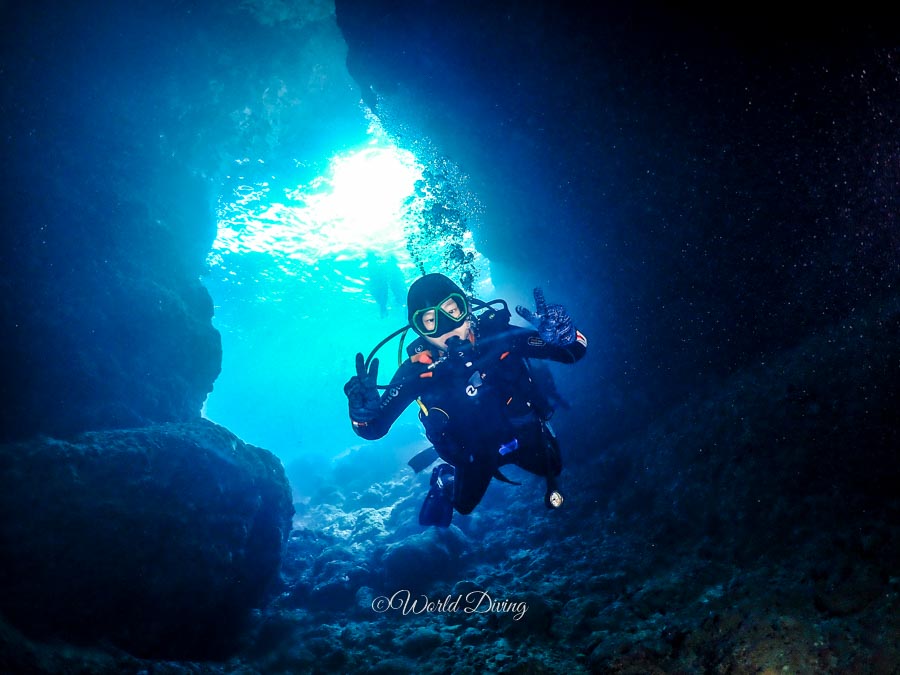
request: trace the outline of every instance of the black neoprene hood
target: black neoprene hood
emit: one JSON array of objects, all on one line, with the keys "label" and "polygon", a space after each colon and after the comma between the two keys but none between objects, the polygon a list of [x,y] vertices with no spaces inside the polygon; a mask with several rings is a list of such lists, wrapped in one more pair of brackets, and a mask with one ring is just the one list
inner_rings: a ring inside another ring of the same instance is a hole
[{"label": "black neoprene hood", "polygon": [[[450,278],[438,273],[423,275],[410,286],[407,299],[408,317],[410,324],[416,332],[421,334],[413,319],[416,311],[437,307],[452,294],[457,294],[465,300],[465,294]],[[462,315],[458,321],[450,321],[450,330],[461,325],[467,315],[468,305]],[[437,326],[436,334],[441,334],[447,330],[441,330],[444,326]],[[449,317],[443,316],[438,321],[446,324]]]}]

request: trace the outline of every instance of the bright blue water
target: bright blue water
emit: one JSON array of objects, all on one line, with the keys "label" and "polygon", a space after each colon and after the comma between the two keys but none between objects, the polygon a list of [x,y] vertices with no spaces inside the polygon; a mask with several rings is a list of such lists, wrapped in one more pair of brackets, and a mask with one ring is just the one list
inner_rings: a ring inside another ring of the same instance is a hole
[{"label": "bright blue water", "polygon": [[[204,280],[215,302],[215,325],[223,337],[223,369],[205,405],[205,416],[227,427],[247,441],[275,452],[287,466],[299,499],[304,497],[304,478],[313,486],[315,475],[327,473],[331,462],[370,444],[356,437],[350,428],[343,385],[353,373],[355,352],[367,353],[383,338],[406,323],[405,290],[420,272],[406,245],[410,236],[420,232],[425,212],[435,199],[422,185],[423,165],[410,152],[398,149],[371,118],[364,138],[355,146],[337,153],[317,165],[300,166],[292,176],[270,175],[264,160],[237,159],[219,202],[218,237],[209,258],[212,273]],[[404,466],[405,460],[427,445],[413,406],[394,426],[389,438],[374,446],[387,477]],[[459,243],[474,251],[470,230],[463,237],[427,235],[425,245],[415,250],[427,271],[448,271],[443,257],[448,245]],[[387,383],[398,363],[398,339],[380,350],[380,383]],[[488,261],[476,252],[475,265],[479,273],[477,292],[493,294]],[[378,303],[372,279],[392,271],[399,278]]]}]

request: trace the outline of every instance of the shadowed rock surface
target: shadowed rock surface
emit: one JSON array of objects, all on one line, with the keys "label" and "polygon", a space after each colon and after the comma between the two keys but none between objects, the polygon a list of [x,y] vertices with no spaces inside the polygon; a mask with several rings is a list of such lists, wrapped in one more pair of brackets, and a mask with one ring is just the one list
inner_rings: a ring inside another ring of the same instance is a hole
[{"label": "shadowed rock surface", "polygon": [[[5,619],[0,671],[35,672],[57,667],[29,649],[26,637],[68,641],[156,657],[220,658],[233,651],[251,610],[264,604],[277,577],[292,512],[290,490],[277,457],[202,419],[200,411],[222,366],[221,337],[212,324],[213,301],[200,279],[216,231],[214,175],[223,160],[211,139],[230,135],[237,123],[220,97],[224,118],[204,129],[182,126],[197,105],[211,104],[200,54],[210,45],[194,32],[190,55],[174,7],[151,3],[116,9],[102,3],[51,4],[4,3],[0,11],[5,30],[0,52],[3,146],[0,246],[0,484],[0,611]],[[225,21],[229,13],[199,10],[197,16]],[[150,30],[154,22],[168,22],[168,29]],[[90,673],[97,665],[90,661],[78,669]]]},{"label": "shadowed rock surface", "polygon": [[262,605],[277,578],[283,545],[291,526],[290,490],[279,461],[269,452],[244,443],[222,427],[202,420],[128,430],[88,432],[63,441],[47,438],[0,446],[0,572],[7,581],[0,589],[0,611],[25,633],[43,638],[62,637],[80,643],[103,640],[139,655],[211,657],[231,652],[251,609]]},{"label": "shadowed rock surface", "polygon": [[417,148],[426,138],[460,166],[484,205],[483,226],[475,233],[481,252],[528,284],[551,279],[561,302],[578,303],[579,327],[590,337],[595,366],[603,377],[603,394],[596,396],[595,377],[577,393],[596,400],[590,414],[616,421],[597,430],[605,442],[638,430],[666,408],[724,376],[805,339],[811,330],[831,325],[899,283],[897,194],[899,145],[894,126],[899,116],[896,41],[877,20],[820,12],[793,19],[777,11],[777,21],[762,9],[730,14],[712,7],[637,3],[456,2],[336,0],[336,16],[348,43],[347,64],[366,100],[405,147]]},{"label": "shadowed rock surface", "polygon": [[[676,407],[642,433],[611,447],[596,447],[584,425],[561,435],[568,464],[563,474],[566,502],[559,512],[544,511],[541,480],[527,479],[522,487],[493,484],[482,507],[468,518],[456,515],[449,531],[417,535],[415,521],[428,478],[401,471],[392,484],[377,485],[388,509],[359,508],[367,494],[357,493],[340,507],[315,506],[297,517],[285,564],[285,580],[295,589],[313,589],[337,576],[324,562],[337,560],[351,586],[320,605],[306,602],[303,595],[285,594],[267,613],[258,637],[265,649],[248,662],[266,673],[320,668],[315,656],[301,647],[317,637],[325,654],[342,656],[341,669],[363,672],[533,672],[656,673],[685,672],[897,672],[900,592],[895,572],[900,556],[900,506],[894,488],[900,477],[895,454],[900,438],[894,412],[900,402],[900,297],[822,331],[771,361],[737,373],[710,395]],[[393,610],[376,612],[377,599],[408,589],[420,608],[404,615],[400,595]],[[465,613],[467,595],[472,609],[483,594],[510,603],[508,611]],[[457,611],[422,610],[422,598],[463,597]],[[398,566],[415,557],[421,571],[398,575]],[[358,527],[378,512],[383,528]],[[514,620],[517,603],[528,605],[524,617]],[[435,645],[427,655],[417,652],[420,644]],[[403,579],[423,581],[416,589]],[[446,551],[457,551],[448,566]]]}]

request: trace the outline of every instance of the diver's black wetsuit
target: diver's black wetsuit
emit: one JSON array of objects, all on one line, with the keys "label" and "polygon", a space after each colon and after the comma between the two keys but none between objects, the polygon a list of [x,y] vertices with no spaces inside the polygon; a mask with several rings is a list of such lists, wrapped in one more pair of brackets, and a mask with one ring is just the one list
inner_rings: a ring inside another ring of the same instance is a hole
[{"label": "diver's black wetsuit", "polygon": [[561,472],[562,465],[555,439],[544,422],[552,412],[545,398],[532,381],[526,359],[535,358],[574,364],[586,353],[586,339],[578,332],[576,341],[565,347],[553,346],[543,341],[535,330],[509,325],[507,316],[492,320],[486,311],[474,326],[477,337],[473,344],[460,342],[441,353],[423,338],[418,338],[407,348],[410,358],[401,364],[381,398],[377,417],[364,424],[354,423],[354,429],[359,436],[369,440],[381,438],[408,405],[420,397],[429,415],[420,414],[427,435],[442,459],[455,467],[453,506],[462,514],[469,514],[480,501],[500,466],[513,463],[537,475],[556,476]]}]

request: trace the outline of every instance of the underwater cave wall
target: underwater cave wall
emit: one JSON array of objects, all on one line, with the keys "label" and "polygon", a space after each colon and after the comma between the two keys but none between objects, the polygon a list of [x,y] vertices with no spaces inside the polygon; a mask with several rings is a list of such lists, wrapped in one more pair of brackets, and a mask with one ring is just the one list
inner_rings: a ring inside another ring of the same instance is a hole
[{"label": "underwater cave wall", "polygon": [[157,2],[114,7],[90,1],[1,7],[6,33],[2,47],[2,139],[6,160],[0,170],[4,193],[0,247],[4,352],[0,369],[5,402],[0,417],[0,440],[195,419],[221,368],[221,339],[211,323],[213,303],[200,281],[216,231],[217,193],[239,162],[263,161],[273,174],[295,169],[298,162],[323,160],[343,135],[355,139],[359,127],[365,128],[344,63],[344,49],[329,3],[305,3],[297,8],[252,4]]},{"label": "underwater cave wall", "polygon": [[486,209],[475,240],[485,256],[563,298],[589,339],[607,392],[590,413],[614,419],[624,435],[637,429],[660,410],[767,355],[791,347],[879,297],[899,281],[896,198],[898,142],[892,127],[898,117],[896,41],[884,31],[823,12],[800,20],[754,12],[740,17],[710,7],[522,2],[380,2],[337,0],[337,18],[349,45],[348,66],[367,102],[405,145],[427,136],[460,167]]},{"label": "underwater cave wall", "polygon": [[[63,435],[85,430],[139,426],[150,423],[196,419],[221,367],[220,337],[211,324],[213,304],[199,277],[216,229],[209,184],[152,138],[163,130],[151,104],[137,95],[143,86],[154,88],[141,72],[128,73],[129,63],[109,64],[121,57],[111,26],[83,7],[84,16],[64,11],[6,10],[7,34],[3,50],[3,137],[5,161],[0,172],[4,193],[2,218],[3,354],[0,375],[4,403],[0,417],[0,441],[27,438],[36,434]],[[152,55],[140,52],[129,64],[135,68]]]},{"label": "underwater cave wall", "polygon": [[[221,367],[221,346],[218,332],[212,327],[213,304],[197,275],[203,258],[196,254],[210,243],[211,223],[204,187],[182,167],[166,166],[162,188],[183,185],[187,198],[164,214],[166,205],[148,195],[125,195],[109,182],[110,166],[85,165],[63,156],[46,172],[29,177],[23,186],[20,176],[4,177],[5,186],[14,188],[5,201],[8,228],[4,232],[4,354],[2,374],[4,397],[0,440],[24,439],[39,433],[57,436],[86,430],[133,427],[151,423],[196,419]],[[148,177],[144,167],[128,167]],[[46,182],[60,186],[56,192]]]},{"label": "underwater cave wall", "polygon": [[[285,67],[293,53],[239,68],[240,57],[255,46],[229,39],[269,29],[277,39],[258,41],[278,53],[297,33],[267,26],[212,4],[142,3],[116,7],[92,2],[1,5],[4,39],[0,47],[0,138],[3,147],[0,246],[0,388],[0,464],[3,486],[0,507],[0,625],[8,638],[7,621],[33,639],[64,639],[86,644],[111,644],[148,657],[214,658],[234,650],[251,608],[263,605],[277,582],[283,546],[291,527],[291,491],[278,458],[200,417],[203,404],[222,366],[221,338],[212,323],[214,304],[201,279],[216,231],[215,191],[230,161],[270,146],[292,129],[274,127],[278,101],[266,107],[260,100],[273,82],[257,69]],[[15,647],[4,641],[2,659],[6,660]]]}]

